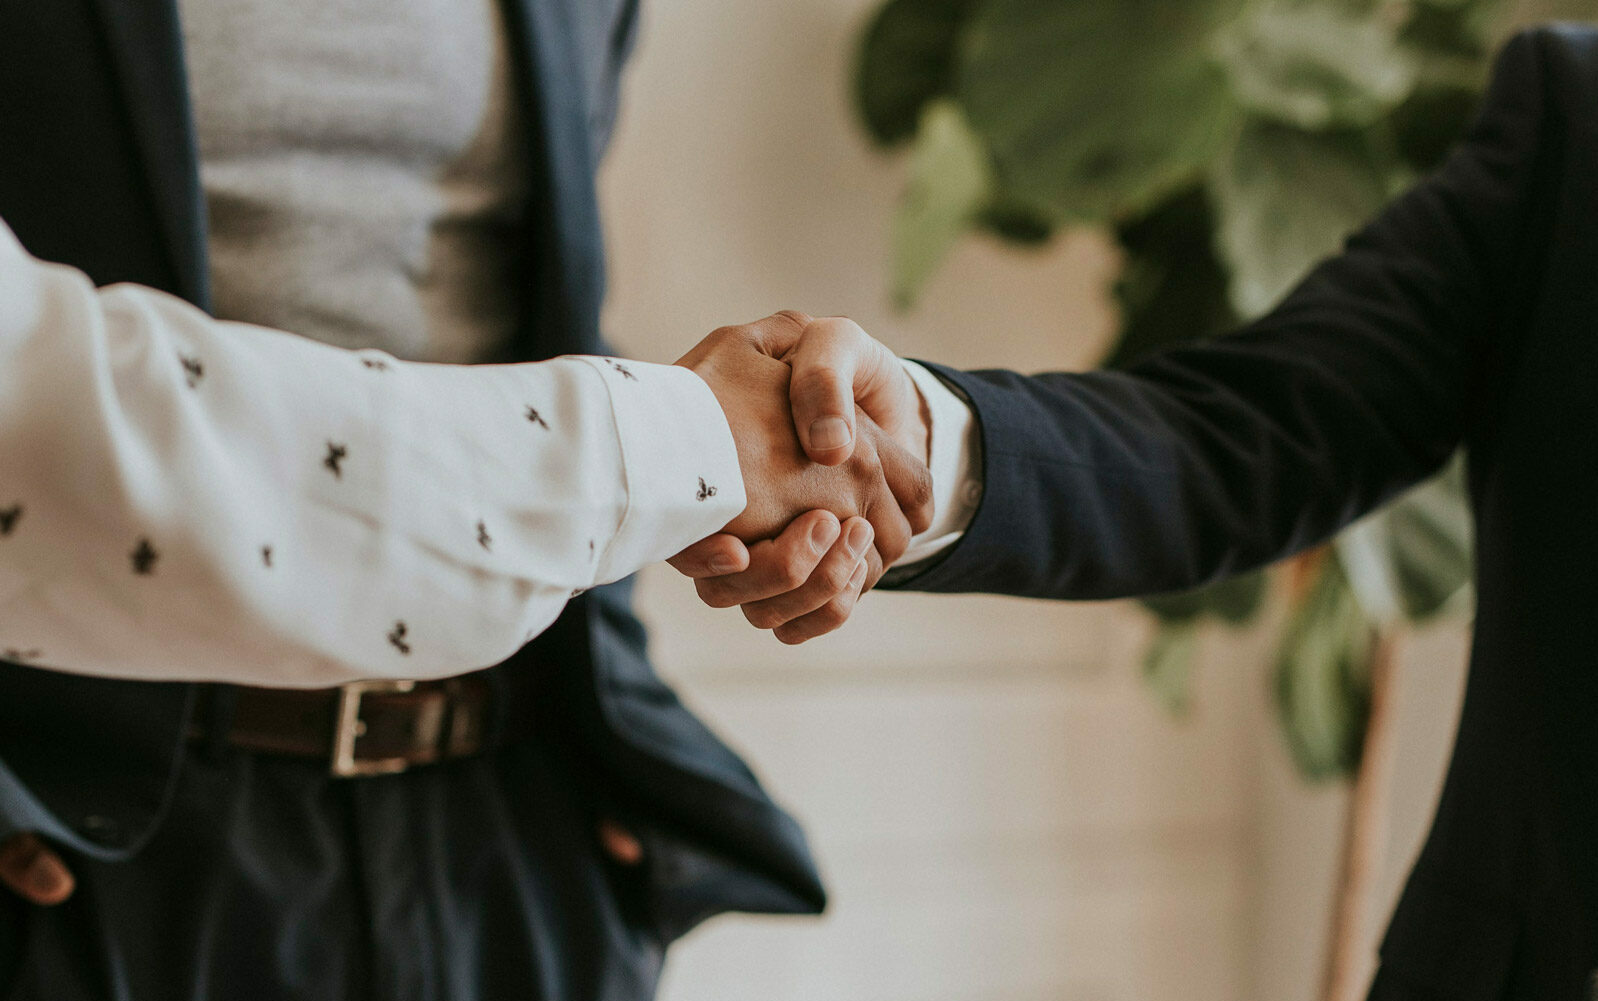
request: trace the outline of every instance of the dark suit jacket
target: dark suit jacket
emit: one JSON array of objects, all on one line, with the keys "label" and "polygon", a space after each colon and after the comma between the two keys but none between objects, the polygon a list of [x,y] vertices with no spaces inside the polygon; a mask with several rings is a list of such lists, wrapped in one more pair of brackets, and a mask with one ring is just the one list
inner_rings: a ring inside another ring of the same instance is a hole
[{"label": "dark suit jacket", "polygon": [[985,449],[986,497],[962,543],[909,587],[1050,597],[1105,598],[1183,588],[1271,561],[1314,544],[1436,470],[1463,444],[1478,535],[1478,610],[1468,688],[1455,753],[1432,832],[1389,929],[1374,997],[1382,999],[1583,999],[1598,958],[1598,655],[1591,630],[1598,607],[1598,31],[1564,26],[1521,34],[1503,50],[1477,124],[1438,173],[1399,199],[1265,317],[1234,336],[1160,354],[1126,372],[1026,377],[1006,372],[942,372],[975,404]]},{"label": "dark suit jacket", "polygon": [[[205,226],[175,0],[33,0],[0,5],[0,214],[34,256],[83,268],[98,284],[128,281],[166,290],[204,307],[208,301]],[[657,921],[668,939],[718,910],[814,912],[825,899],[800,829],[768,799],[747,767],[679,703],[651,670],[625,585],[598,589],[574,601],[553,627],[491,677],[503,687],[539,684],[544,724],[558,729],[593,777],[596,793],[647,836]],[[618,77],[636,25],[636,0],[506,0],[529,131],[530,206],[525,259],[529,315],[512,355],[515,361],[604,351],[597,329],[604,269],[592,174],[614,118]],[[102,681],[0,663],[0,830],[40,830],[72,849],[110,860],[131,855],[155,830],[180,756],[194,686]]]}]

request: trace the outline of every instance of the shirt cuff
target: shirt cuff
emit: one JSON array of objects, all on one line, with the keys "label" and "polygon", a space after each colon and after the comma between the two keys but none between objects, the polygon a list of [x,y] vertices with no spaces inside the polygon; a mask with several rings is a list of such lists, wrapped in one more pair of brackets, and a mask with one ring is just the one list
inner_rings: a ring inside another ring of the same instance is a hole
[{"label": "shirt cuff", "polygon": [[596,583],[608,583],[675,554],[690,545],[717,532],[741,513],[747,502],[735,442],[719,401],[699,375],[684,367],[596,357],[583,357],[607,387],[621,452],[627,502],[618,530],[599,561]]},{"label": "shirt cuff", "polygon": [[934,490],[934,520],[928,530],[915,536],[907,550],[895,565],[900,567],[930,559],[958,541],[973,518],[981,500],[983,486],[978,459],[980,446],[975,418],[970,407],[927,368],[915,362],[901,359],[901,363],[916,385],[929,413],[930,455],[929,465]]}]

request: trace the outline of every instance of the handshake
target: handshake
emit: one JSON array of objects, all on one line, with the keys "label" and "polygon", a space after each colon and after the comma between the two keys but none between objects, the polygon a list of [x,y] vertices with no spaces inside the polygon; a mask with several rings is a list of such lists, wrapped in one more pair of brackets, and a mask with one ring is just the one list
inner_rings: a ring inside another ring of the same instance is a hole
[{"label": "handshake", "polygon": [[748,500],[745,510],[720,533],[689,547],[668,562],[695,581],[700,598],[713,607],[740,606],[750,623],[793,645],[829,632],[847,622],[856,602],[933,522],[933,491],[928,465],[930,419],[918,389],[896,356],[851,321],[785,311],[755,323],[717,329],[676,363],[694,371],[708,384],[722,406],[734,436]]}]

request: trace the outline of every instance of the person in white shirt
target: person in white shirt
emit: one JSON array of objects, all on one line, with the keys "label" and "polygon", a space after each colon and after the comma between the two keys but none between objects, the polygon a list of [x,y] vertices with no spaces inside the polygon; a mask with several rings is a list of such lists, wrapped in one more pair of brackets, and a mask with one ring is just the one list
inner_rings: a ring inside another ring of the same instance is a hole
[{"label": "person in white shirt", "polygon": [[632,0],[327,0],[95,0],[0,10],[0,879],[20,896],[0,896],[0,992],[13,1001],[193,997],[646,999],[653,991],[664,944],[725,909],[814,913],[825,896],[801,833],[741,762],[653,676],[621,577],[716,531],[737,533],[776,579],[837,578],[849,598],[789,599],[793,615],[817,630],[894,563],[938,537],[925,434],[859,422],[851,461],[835,469],[805,461],[793,429],[781,343],[804,324],[790,314],[716,333],[673,367],[609,358],[597,331],[602,267],[593,167],[605,143],[636,11]]}]

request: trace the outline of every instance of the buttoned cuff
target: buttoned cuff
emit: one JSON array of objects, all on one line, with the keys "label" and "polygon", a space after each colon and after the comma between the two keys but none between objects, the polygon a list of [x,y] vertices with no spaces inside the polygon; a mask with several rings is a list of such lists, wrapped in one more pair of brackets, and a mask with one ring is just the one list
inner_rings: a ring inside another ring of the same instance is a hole
[{"label": "buttoned cuff", "polygon": [[930,416],[930,468],[934,494],[934,520],[928,530],[914,537],[908,549],[895,565],[902,567],[932,558],[959,540],[973,518],[981,499],[983,487],[978,456],[980,445],[976,422],[971,408],[932,372],[916,362],[901,359],[901,363],[916,385]]},{"label": "buttoned cuff", "polygon": [[721,405],[706,383],[688,368],[608,358],[581,357],[599,376],[608,393],[622,458],[626,504],[618,530],[599,561],[596,583],[607,583],[673,555],[689,545],[715,533],[739,515],[747,503],[735,442]]}]

